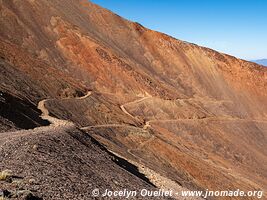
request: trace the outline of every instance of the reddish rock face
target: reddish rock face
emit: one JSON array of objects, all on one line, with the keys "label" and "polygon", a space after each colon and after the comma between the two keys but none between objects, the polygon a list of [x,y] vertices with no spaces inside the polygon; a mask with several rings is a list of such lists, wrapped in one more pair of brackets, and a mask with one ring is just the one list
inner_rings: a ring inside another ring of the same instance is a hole
[{"label": "reddish rock face", "polygon": [[[35,106],[42,99],[52,99],[46,104],[50,112],[58,118],[70,120],[80,127],[89,127],[86,131],[109,149],[126,158],[143,165],[189,189],[231,190],[240,189],[246,190],[267,189],[267,149],[267,68],[199,46],[175,39],[164,34],[147,29],[139,24],[128,21],[86,0],[59,1],[31,0],[20,1],[10,0],[1,0],[0,5],[0,46],[1,66],[0,73],[0,90]],[[0,126],[6,131],[9,127],[16,128],[16,121],[4,116],[0,113]],[[89,90],[94,92],[88,98],[78,99],[73,97],[83,96]],[[43,125],[37,119],[36,125]],[[28,118],[34,116],[29,113]]]}]

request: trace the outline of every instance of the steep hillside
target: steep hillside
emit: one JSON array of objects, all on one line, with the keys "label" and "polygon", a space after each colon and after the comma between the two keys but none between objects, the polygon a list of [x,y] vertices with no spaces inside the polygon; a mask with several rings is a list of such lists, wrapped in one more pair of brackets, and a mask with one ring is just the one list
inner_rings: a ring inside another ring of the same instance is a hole
[{"label": "steep hillside", "polygon": [[[36,197],[46,199],[99,199],[91,196],[91,192],[97,187],[103,194],[106,189],[113,190],[118,190],[121,188],[127,188],[131,190],[140,190],[144,188],[152,190],[157,190],[151,183],[141,179],[136,175],[142,176],[131,164],[110,154],[106,151],[94,140],[84,133],[74,128],[70,127],[66,130],[56,128],[49,130],[24,131],[19,133],[13,131],[12,135],[3,134],[0,140],[0,168],[11,170],[10,180],[5,182],[1,181],[1,189],[4,189],[11,193],[9,197],[14,198],[23,199],[31,193]],[[9,137],[7,143],[5,137]],[[131,170],[133,174],[126,172]],[[142,199],[140,196],[135,199]],[[13,151],[17,149],[20,151]]]},{"label": "steep hillside", "polygon": [[[73,121],[74,127],[70,130],[46,130],[43,143],[47,152],[55,144],[48,142],[54,138],[67,136],[63,145],[56,148],[62,150],[61,162],[69,152],[64,145],[79,149],[84,144],[71,139],[70,135],[83,134],[83,141],[93,139],[117,156],[126,159],[148,178],[157,188],[168,188],[171,181],[172,187],[203,190],[267,190],[267,150],[267,68],[193,44],[176,39],[162,33],[150,30],[137,23],[126,20],[117,15],[86,0],[55,0],[51,1],[39,0],[0,0],[0,95],[0,133],[9,137],[18,129],[28,129],[29,137],[38,140],[44,138],[31,132],[34,127],[48,125],[47,120],[39,117],[38,103],[45,99],[42,103],[48,110],[50,115],[59,119]],[[90,159],[103,159],[96,164],[102,169],[113,164],[117,173],[103,170],[96,177],[106,177],[110,172],[113,178],[126,176],[128,182],[133,175],[123,171],[117,166],[101,157],[104,150],[96,150],[88,144],[82,155],[84,160],[75,164],[74,168],[68,168],[67,173],[72,173],[75,167],[81,170],[76,176],[94,165]],[[13,163],[33,154],[25,151],[17,157],[8,157],[1,164],[0,170],[13,166],[27,168],[31,162],[25,162],[21,165]],[[45,193],[49,188],[56,187],[51,181],[62,181],[51,176],[47,183],[38,170],[34,176],[40,176],[46,189],[38,189],[39,193],[46,198]],[[143,182],[139,176],[134,183],[129,182],[129,187],[142,187]],[[59,169],[67,166],[63,164],[50,173],[56,173],[63,177],[68,176]],[[39,156],[36,167],[49,169]],[[73,182],[73,191],[79,191],[78,187],[81,182]],[[95,184],[103,189],[107,186],[104,181]],[[27,141],[25,134],[19,134],[19,140]],[[14,151],[21,151],[18,145],[14,145]],[[53,162],[52,157],[46,157],[47,162]],[[4,153],[6,146],[2,146],[0,153]],[[62,199],[63,191],[54,191],[60,194]],[[52,156],[56,156],[59,152],[55,151]],[[79,151],[74,154],[81,156]]]}]

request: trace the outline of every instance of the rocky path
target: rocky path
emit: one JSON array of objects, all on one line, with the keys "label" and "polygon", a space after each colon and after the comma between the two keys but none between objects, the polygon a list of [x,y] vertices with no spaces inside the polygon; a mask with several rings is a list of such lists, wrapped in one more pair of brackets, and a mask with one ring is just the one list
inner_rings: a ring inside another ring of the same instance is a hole
[{"label": "rocky path", "polygon": [[126,105],[135,104],[133,103],[138,103],[145,100],[149,98],[151,98],[151,96],[148,96],[144,97],[140,99],[130,102],[129,102],[125,104],[120,106],[121,110],[126,114],[131,117],[136,119],[136,117],[129,113],[125,108]]},{"label": "rocky path", "polygon": [[104,124],[102,125],[98,125],[88,126],[80,128],[82,130],[86,130],[94,128],[104,128],[107,127],[105,128],[114,127],[127,127],[125,128],[130,127],[131,128],[134,126],[122,124]]},{"label": "rocky path", "polygon": [[[40,101],[38,104],[38,109],[41,110],[42,113],[41,118],[45,120],[48,120],[51,124],[53,126],[64,126],[73,124],[73,123],[66,120],[61,120],[57,118],[50,116],[49,113],[48,109],[45,107],[45,103],[48,101],[52,100],[54,99],[47,99]],[[93,93],[90,91],[88,91],[87,94],[81,97],[77,97],[74,99],[84,99],[90,96]],[[71,98],[64,98],[61,100],[69,99]]]},{"label": "rocky path", "polygon": [[[144,126],[143,127],[144,130],[151,128],[151,123],[162,122],[180,122],[178,121],[184,122],[188,121],[188,122],[192,121],[201,120],[203,121],[208,120],[214,120],[233,121],[249,121],[256,122],[267,123],[267,121],[265,120],[250,119],[246,119],[230,117],[223,117],[215,116],[212,116],[203,118],[195,119],[196,118],[188,119],[155,119],[146,121]],[[133,115],[126,110],[125,106],[132,104],[141,102],[149,98],[152,98],[152,96],[147,96],[145,97],[144,97],[134,101],[126,103],[126,104],[120,106],[121,110],[126,114],[131,117],[135,119],[139,118],[138,117]],[[191,100],[192,98],[188,99],[175,99],[178,100],[182,101],[187,100]],[[221,101],[217,101],[218,103],[223,102],[232,102],[230,101],[223,100]]]},{"label": "rocky path", "polygon": [[[3,143],[8,140],[19,137],[32,134],[35,134],[48,131],[55,131],[62,128],[66,130],[70,129],[75,127],[75,124],[72,122],[66,120],[62,120],[55,117],[49,115],[49,112],[45,105],[46,102],[54,99],[43,99],[45,100],[41,100],[38,104],[38,108],[42,113],[40,117],[45,120],[49,121],[50,123],[50,125],[46,126],[37,127],[33,129],[25,130],[21,130],[10,132],[1,133],[0,142],[0,144]],[[90,96],[92,93],[90,90],[87,94],[81,97],[77,97],[74,99],[84,99]],[[68,98],[63,98],[62,100],[66,99],[70,99]]]}]

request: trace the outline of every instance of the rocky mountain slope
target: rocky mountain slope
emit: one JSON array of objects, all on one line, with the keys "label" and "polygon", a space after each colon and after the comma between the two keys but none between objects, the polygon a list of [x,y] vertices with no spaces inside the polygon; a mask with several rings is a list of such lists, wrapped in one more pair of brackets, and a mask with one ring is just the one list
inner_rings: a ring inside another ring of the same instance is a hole
[{"label": "rocky mountain slope", "polygon": [[[39,185],[34,187],[23,184],[29,190],[37,192],[38,196],[45,199],[86,199],[93,188],[168,188],[195,190],[267,190],[267,150],[267,69],[259,65],[173,38],[164,34],[150,30],[137,23],[131,22],[86,0],[55,0],[51,1],[39,0],[0,0],[0,7],[0,92],[0,147],[1,161],[0,170],[10,169],[26,180],[37,177]],[[73,123],[71,127],[48,128],[51,118],[42,118],[37,104],[46,99],[43,103],[51,117]],[[123,159],[130,167],[125,167],[115,159]],[[7,183],[0,182],[1,187],[13,190]],[[35,131],[38,126],[45,130]]]}]

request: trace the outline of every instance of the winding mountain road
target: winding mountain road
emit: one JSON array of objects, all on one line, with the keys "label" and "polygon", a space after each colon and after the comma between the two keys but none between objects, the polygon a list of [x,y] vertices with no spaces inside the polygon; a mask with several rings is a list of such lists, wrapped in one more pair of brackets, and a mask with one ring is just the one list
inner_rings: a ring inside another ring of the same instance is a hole
[{"label": "winding mountain road", "polygon": [[[45,100],[41,100],[38,104],[38,107],[37,107],[42,113],[40,117],[45,120],[47,120],[51,123],[50,125],[54,126],[58,126],[75,125],[71,122],[66,120],[62,120],[51,116],[50,117],[48,109],[45,107],[45,103],[48,101],[52,100],[54,99],[43,99]],[[88,91],[87,94],[81,97],[75,97],[75,99],[80,99],[78,100],[85,99],[91,95],[93,93],[90,91]],[[67,98],[62,98],[61,100],[71,99],[69,97]]]},{"label": "winding mountain road", "polygon": [[121,110],[126,114],[131,117],[136,119],[138,118],[134,116],[128,112],[125,108],[126,105],[135,104],[133,103],[138,103],[145,100],[149,98],[151,98],[151,96],[147,96],[145,97],[144,97],[140,99],[134,100],[136,101],[129,102],[120,106]]},{"label": "winding mountain road", "polygon": [[104,128],[107,127],[105,128],[114,127],[128,127],[132,128],[134,126],[122,124],[103,124],[101,125],[95,125],[83,127],[79,128],[82,130],[85,130],[93,128]]},{"label": "winding mountain road", "polygon": [[[47,131],[56,131],[63,128],[67,130],[76,127],[74,123],[67,120],[63,120],[49,115],[49,112],[45,105],[46,102],[55,99],[44,99],[39,102],[37,108],[43,113],[39,116],[44,120],[46,120],[50,122],[51,123],[47,126],[42,126],[31,129],[25,130],[24,129],[22,130],[1,133],[0,142],[0,144],[5,142],[8,138],[9,141],[10,139],[19,137],[27,135],[39,133]],[[90,90],[87,94],[81,97],[75,97],[75,99],[84,99],[90,96],[92,93]],[[61,100],[67,99],[71,99],[69,98],[64,98]]]},{"label": "winding mountain road", "polygon": [[[37,128],[26,130],[21,130],[10,132],[1,133],[0,142],[11,138],[29,134],[47,131],[55,131],[62,128],[67,129],[65,130],[76,127],[74,123],[70,121],[66,120],[59,119],[50,115],[49,111],[46,107],[45,104],[46,102],[54,100],[55,99],[43,99],[45,100],[41,100],[38,104],[38,108],[42,113],[40,116],[41,118],[50,122],[51,123],[47,126],[35,127]],[[157,120],[152,120],[146,121],[142,129],[145,130],[151,128],[151,123],[160,122],[170,122],[183,121],[187,121],[198,120],[196,119],[167,119],[163,120],[159,119]],[[96,125],[88,126],[80,128],[82,130],[86,130],[95,128],[99,128],[124,127],[130,127],[132,128],[136,126],[134,126],[123,124],[104,124],[100,125]],[[151,96],[147,96],[131,102],[129,102],[120,106],[121,110],[127,115],[133,117],[131,118],[137,119],[137,117],[133,115],[126,110],[125,106],[128,105],[141,102],[149,98],[153,98]],[[77,97],[73,98],[76,99],[80,100],[88,98],[92,93],[91,91],[88,91],[87,94],[81,97]],[[141,146],[137,148],[140,149],[145,145],[143,144],[147,144],[152,141],[153,141],[154,137],[154,136],[151,138],[144,142],[146,143],[139,145]],[[229,118],[219,118],[220,120],[247,120],[249,119]],[[209,117],[202,119],[197,119],[200,120],[206,120],[219,119],[217,118],[219,117]],[[252,119],[249,121],[263,122],[267,122],[265,121],[264,121]],[[68,97],[69,98],[63,98],[60,100],[72,99]],[[131,150],[129,150],[130,154]]]}]

